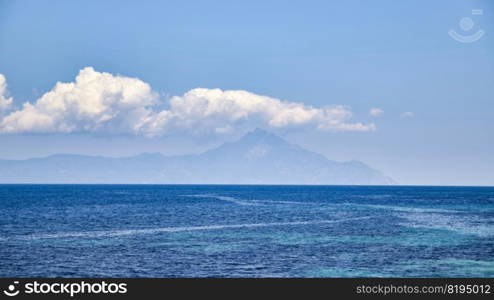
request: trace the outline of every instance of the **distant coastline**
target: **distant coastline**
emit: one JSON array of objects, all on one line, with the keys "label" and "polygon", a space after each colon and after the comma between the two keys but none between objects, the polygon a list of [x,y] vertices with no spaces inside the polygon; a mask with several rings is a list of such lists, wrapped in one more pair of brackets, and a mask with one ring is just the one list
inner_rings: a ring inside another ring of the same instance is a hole
[{"label": "distant coastline", "polygon": [[396,183],[393,179],[359,161],[340,162],[331,160],[320,154],[306,150],[264,130],[258,129],[250,132],[235,142],[227,143],[198,155],[166,156],[157,153],[117,158],[64,154],[54,155],[46,157],[20,160],[0,160],[0,183],[47,183],[126,184],[130,183],[141,184],[227,184],[340,185],[392,185]]}]

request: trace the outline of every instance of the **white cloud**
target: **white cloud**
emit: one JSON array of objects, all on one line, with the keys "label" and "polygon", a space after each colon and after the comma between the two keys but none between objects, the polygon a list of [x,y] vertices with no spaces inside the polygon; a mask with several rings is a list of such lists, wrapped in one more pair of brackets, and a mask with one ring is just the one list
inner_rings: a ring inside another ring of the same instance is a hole
[{"label": "white cloud", "polygon": [[320,130],[349,131],[367,131],[376,129],[373,124],[347,123],[347,120],[351,118],[352,112],[343,106],[337,105],[318,108],[298,103],[285,101],[240,90],[225,91],[218,89],[210,89],[196,88],[180,96],[171,97],[169,113],[175,128],[187,130],[226,131],[233,126],[248,123],[251,127],[260,126],[279,128],[311,126]]},{"label": "white cloud", "polygon": [[408,117],[410,118],[415,116],[416,115],[412,112],[403,112],[402,114],[401,112],[401,117],[405,117],[404,118]]},{"label": "white cloud", "polygon": [[94,132],[98,131],[115,132],[139,132],[140,120],[152,113],[148,107],[155,105],[158,95],[152,91],[149,85],[137,79],[112,75],[108,73],[97,72],[92,68],[88,67],[81,70],[77,76],[75,82],[67,83],[58,82],[52,90],[46,93],[33,104],[25,103],[22,108],[4,117],[0,125],[0,132],[83,132],[87,131]]},{"label": "white cloud", "polygon": [[7,85],[5,76],[2,74],[0,74],[0,117],[2,116],[3,112],[5,112],[12,105],[13,99],[11,98],[7,98]]},{"label": "white cloud", "polygon": [[376,117],[381,115],[385,112],[381,109],[377,108],[372,108],[369,112],[370,115]]},{"label": "white cloud", "polygon": [[304,126],[326,131],[368,131],[375,130],[375,124],[351,123],[352,112],[346,107],[339,105],[316,107],[294,102],[285,101],[240,90],[227,90],[198,88],[191,90],[180,96],[174,96],[169,99],[169,108],[164,110],[159,109],[158,94],[146,83],[138,79],[98,72],[88,67],[81,70],[77,76],[75,82],[67,83],[57,83],[53,89],[45,94],[34,103],[25,103],[21,109],[10,113],[0,121],[0,132],[5,133],[30,132],[88,132],[142,134],[148,136],[163,135],[171,132],[198,133],[214,133],[223,134],[233,132],[237,127],[248,128],[256,127],[281,128],[300,127]]}]

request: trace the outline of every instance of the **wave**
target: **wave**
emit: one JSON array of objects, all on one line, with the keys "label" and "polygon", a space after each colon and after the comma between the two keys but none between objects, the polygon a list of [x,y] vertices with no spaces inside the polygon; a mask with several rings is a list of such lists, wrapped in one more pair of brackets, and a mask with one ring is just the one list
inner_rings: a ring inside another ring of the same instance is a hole
[{"label": "wave", "polygon": [[16,236],[9,238],[4,238],[1,240],[29,240],[52,239],[75,238],[90,238],[113,237],[138,235],[145,234],[168,233],[191,231],[222,230],[221,229],[254,228],[264,227],[283,226],[312,225],[323,224],[327,224],[347,222],[362,220],[373,218],[372,216],[363,216],[365,217],[360,217],[335,220],[322,220],[300,221],[286,222],[264,223],[238,224],[214,225],[200,226],[168,227],[144,229],[133,229],[123,230],[101,231],[72,232],[49,234],[41,234],[20,236]]},{"label": "wave", "polygon": [[405,212],[420,213],[461,213],[464,211],[454,210],[445,209],[423,208],[417,208],[411,207],[397,206],[381,205],[363,204],[349,203],[345,203],[341,205],[348,205],[364,207],[372,208],[377,209],[385,209],[395,211]]},{"label": "wave", "polygon": [[[422,208],[399,206],[371,204],[361,204],[349,202],[343,203],[310,202],[291,201],[263,200],[243,200],[228,196],[223,196],[212,194],[198,194],[196,195],[182,195],[187,197],[210,198],[231,202],[239,205],[254,206],[273,204],[307,205],[311,205],[326,206],[330,205],[333,206],[353,206],[370,208],[375,209],[383,209],[401,212],[424,213],[463,213],[463,211],[457,210],[444,209],[428,208]],[[389,196],[387,195],[378,195],[381,196]]]},{"label": "wave", "polygon": [[324,205],[327,203],[310,202],[288,201],[280,200],[282,201],[272,200],[243,200],[236,198],[228,196],[223,196],[212,194],[199,194],[195,195],[181,195],[187,197],[210,198],[214,198],[219,200],[226,201],[242,205],[256,206],[268,204],[285,204],[306,205]]},{"label": "wave", "polygon": [[406,221],[399,224],[401,225],[414,228],[424,228],[448,230],[462,234],[479,236],[480,237],[487,237],[494,236],[494,226],[489,224],[484,220],[478,217],[468,216],[470,217],[462,217],[438,214],[407,213],[409,214],[399,214],[399,216]]},{"label": "wave", "polygon": [[318,205],[323,204],[325,203],[309,202],[305,202],[289,201],[285,201],[267,200],[253,200],[257,203],[261,203],[278,204],[287,204],[306,205]]},{"label": "wave", "polygon": [[226,196],[222,196],[211,194],[200,194],[196,195],[182,195],[186,197],[206,198],[212,198],[220,200],[225,201],[231,202],[239,205],[250,206],[255,206],[259,205],[257,200],[250,201],[246,201],[242,200],[232,197]]}]

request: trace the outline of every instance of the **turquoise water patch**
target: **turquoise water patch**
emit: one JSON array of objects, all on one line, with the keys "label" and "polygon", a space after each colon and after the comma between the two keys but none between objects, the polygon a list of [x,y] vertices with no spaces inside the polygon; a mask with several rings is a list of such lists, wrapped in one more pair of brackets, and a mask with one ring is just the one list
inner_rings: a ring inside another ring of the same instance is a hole
[{"label": "turquoise water patch", "polygon": [[246,245],[242,243],[223,243],[221,244],[212,244],[206,245],[200,250],[203,251],[206,255],[212,254],[216,254],[241,250],[248,248],[248,245]]},{"label": "turquoise water patch", "polygon": [[393,271],[408,274],[413,276],[428,277],[426,276],[435,277],[494,277],[494,261],[474,260],[468,259],[446,258],[448,259],[430,260],[416,260],[400,265],[393,266]]},{"label": "turquoise water patch", "polygon": [[337,235],[327,236],[318,234],[302,233],[289,233],[285,232],[271,235],[275,243],[286,245],[326,244],[346,243],[359,244],[391,244],[411,247],[418,246],[438,247],[443,246],[452,246],[470,243],[475,239],[472,236],[451,232],[447,230],[422,228],[410,228],[406,233],[394,235],[349,235],[335,236]]},{"label": "turquoise water patch", "polygon": [[335,267],[333,268],[320,268],[314,269],[309,271],[304,274],[305,277],[318,278],[330,278],[351,277],[390,277],[390,274],[372,271],[371,270],[359,269],[339,268]]}]

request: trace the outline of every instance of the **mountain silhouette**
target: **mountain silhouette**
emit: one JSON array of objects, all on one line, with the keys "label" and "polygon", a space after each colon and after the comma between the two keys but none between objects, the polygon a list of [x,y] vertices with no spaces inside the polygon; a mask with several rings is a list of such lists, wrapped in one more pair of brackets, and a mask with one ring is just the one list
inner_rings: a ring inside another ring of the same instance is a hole
[{"label": "mountain silhouette", "polygon": [[264,130],[256,129],[234,142],[227,143],[198,155],[164,156],[160,154],[143,154],[131,157],[117,158],[64,154],[59,154],[46,157],[21,160],[0,160],[0,183],[139,183],[162,184],[319,184],[356,185],[383,185],[394,184],[392,179],[358,161],[340,162],[330,160],[322,155],[306,150]]}]

